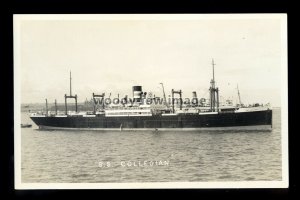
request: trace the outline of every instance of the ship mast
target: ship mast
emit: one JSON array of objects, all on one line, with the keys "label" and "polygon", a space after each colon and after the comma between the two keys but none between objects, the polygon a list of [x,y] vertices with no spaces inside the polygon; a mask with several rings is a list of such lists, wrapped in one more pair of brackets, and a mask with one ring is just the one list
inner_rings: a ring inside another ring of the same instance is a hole
[{"label": "ship mast", "polygon": [[213,71],[213,81],[212,79],[213,83],[214,85],[215,83],[215,77],[214,68],[216,64],[214,63],[214,59],[212,59],[212,63]]},{"label": "ship mast", "polygon": [[48,115],[48,103],[47,99],[45,99],[46,103],[46,118]]},{"label": "ship mast", "polygon": [[57,115],[57,100],[55,98],[55,115]]},{"label": "ship mast", "polygon": [[70,73],[70,96],[72,96],[72,81],[71,70]]},{"label": "ship mast", "polygon": [[242,104],[239,90],[238,85],[237,83],[237,88],[239,101],[240,107],[242,107]]},{"label": "ship mast", "polygon": [[163,83],[159,83],[162,85],[163,92],[164,100],[165,105],[168,107],[168,106],[165,93],[164,87]]},{"label": "ship mast", "polygon": [[216,64],[214,63],[214,59],[212,59],[212,69],[213,75],[212,79],[210,83],[211,83],[211,86],[209,90],[210,90],[210,108],[211,112],[214,112],[219,110],[219,89],[215,87],[215,77],[214,68]]},{"label": "ship mast", "polygon": [[70,98],[74,98],[75,100],[75,110],[76,114],[78,110],[77,107],[77,95],[74,95],[73,97],[72,92],[72,83],[71,70],[70,72],[70,93],[69,97],[66,93],[64,97],[65,97],[65,112],[66,116],[68,114],[67,99]]}]

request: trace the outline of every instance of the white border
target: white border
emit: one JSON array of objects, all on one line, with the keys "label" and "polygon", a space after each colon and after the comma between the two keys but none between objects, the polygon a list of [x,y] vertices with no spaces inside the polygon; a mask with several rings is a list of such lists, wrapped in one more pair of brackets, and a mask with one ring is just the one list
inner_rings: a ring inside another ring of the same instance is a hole
[{"label": "white border", "polygon": [[[13,16],[14,26],[13,24],[14,34],[14,89],[14,136],[15,180],[15,189],[128,189],[151,188],[288,188],[288,110],[287,75],[287,14],[200,14],[112,14],[94,15],[95,14],[82,15],[78,14],[64,15],[32,15],[34,14],[27,15],[19,14]],[[281,125],[282,129],[281,133],[282,153],[282,181],[247,181],[225,182],[167,182],[121,183],[21,183],[21,131],[20,124],[21,94],[20,87],[21,82],[20,76],[21,72],[20,37],[20,25],[22,21],[27,20],[199,20],[202,19],[215,19],[219,20],[238,19],[281,19],[281,36],[282,40],[281,49],[281,104]]]}]

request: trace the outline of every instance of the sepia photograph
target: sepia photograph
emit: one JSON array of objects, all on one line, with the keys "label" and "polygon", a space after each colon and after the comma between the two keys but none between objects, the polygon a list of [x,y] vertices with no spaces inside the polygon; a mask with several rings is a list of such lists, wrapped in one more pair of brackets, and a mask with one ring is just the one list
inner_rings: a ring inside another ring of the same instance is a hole
[{"label": "sepia photograph", "polygon": [[14,61],[14,117],[15,189],[127,189],[150,188],[285,188],[289,187],[288,172],[288,139],[287,14],[68,14],[15,14],[13,19]]}]

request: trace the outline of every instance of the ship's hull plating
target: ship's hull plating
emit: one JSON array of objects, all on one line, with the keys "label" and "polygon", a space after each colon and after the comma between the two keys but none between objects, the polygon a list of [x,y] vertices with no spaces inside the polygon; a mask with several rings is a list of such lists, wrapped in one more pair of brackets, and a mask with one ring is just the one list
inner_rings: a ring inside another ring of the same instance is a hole
[{"label": "ship's hull plating", "polygon": [[192,114],[188,115],[152,116],[118,117],[107,117],[103,116],[89,117],[78,117],[73,116],[63,117],[42,117],[35,116],[30,118],[39,126],[40,129],[59,129],[102,130],[193,130],[213,128],[222,130],[223,129],[228,129],[242,127],[246,129],[272,128],[272,110],[265,110],[263,111],[232,113],[205,114],[199,115]]}]

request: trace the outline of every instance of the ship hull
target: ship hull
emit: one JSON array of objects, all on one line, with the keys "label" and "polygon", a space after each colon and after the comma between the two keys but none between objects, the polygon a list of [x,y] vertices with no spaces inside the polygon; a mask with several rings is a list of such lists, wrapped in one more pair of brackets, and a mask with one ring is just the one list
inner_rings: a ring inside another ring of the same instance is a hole
[{"label": "ship hull", "polygon": [[233,113],[200,114],[184,114],[163,116],[159,115],[153,116],[138,116],[108,117],[104,116],[88,117],[71,116],[65,117],[55,117],[35,116],[31,118],[40,129],[58,129],[81,130],[199,130],[212,129],[228,130],[240,128],[253,130],[258,129],[271,129],[272,125],[272,110],[265,110],[261,111]]}]

